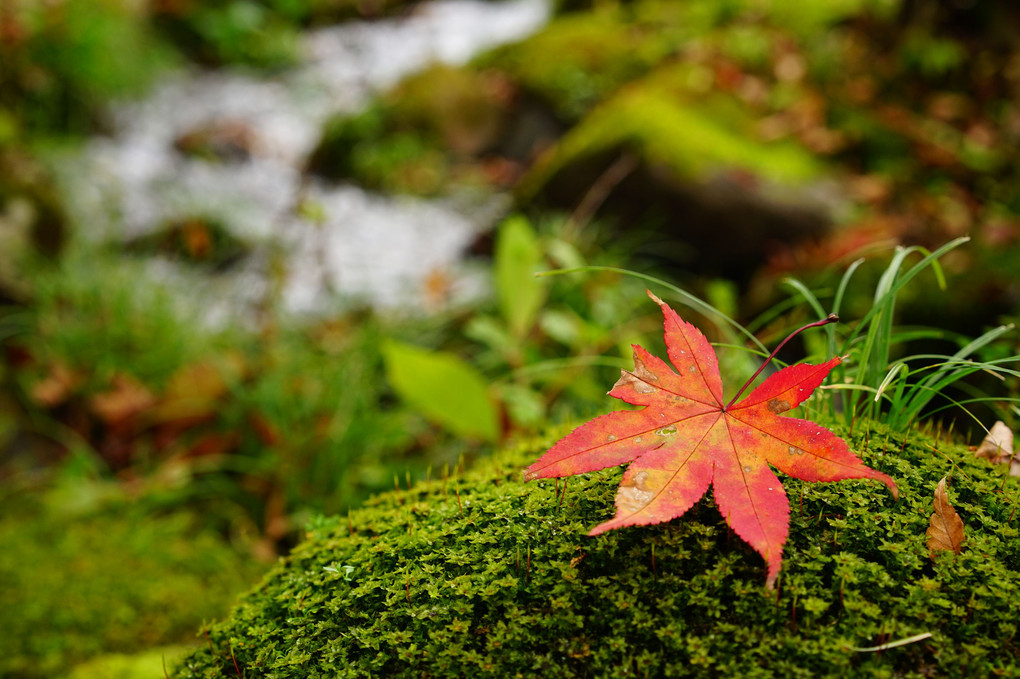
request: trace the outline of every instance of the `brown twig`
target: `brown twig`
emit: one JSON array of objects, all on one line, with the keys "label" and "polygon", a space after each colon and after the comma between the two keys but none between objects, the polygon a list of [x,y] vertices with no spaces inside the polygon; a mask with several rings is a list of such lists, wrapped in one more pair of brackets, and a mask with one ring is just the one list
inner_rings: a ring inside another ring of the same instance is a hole
[{"label": "brown twig", "polygon": [[570,242],[576,240],[577,233],[587,224],[616,187],[639,166],[639,161],[636,155],[629,153],[624,153],[601,174],[590,186],[570,217],[565,230],[564,238]]}]

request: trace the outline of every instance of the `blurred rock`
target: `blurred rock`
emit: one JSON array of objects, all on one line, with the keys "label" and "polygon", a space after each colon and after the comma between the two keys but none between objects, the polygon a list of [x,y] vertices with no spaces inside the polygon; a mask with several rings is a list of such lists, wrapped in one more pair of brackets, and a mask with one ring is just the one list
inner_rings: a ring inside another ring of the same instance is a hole
[{"label": "blurred rock", "polygon": [[733,97],[717,93],[695,99],[682,87],[685,66],[668,66],[616,94],[581,120],[527,172],[516,190],[520,206],[529,209],[553,207],[573,211],[621,156],[636,158],[635,169],[609,189],[599,213],[632,234],[639,255],[649,255],[688,272],[722,276],[745,283],[773,248],[822,235],[830,228],[833,198],[823,186],[821,166],[808,150],[789,140],[762,143],[753,135],[754,120]]},{"label": "blurred rock", "polygon": [[184,154],[197,157],[225,161],[242,161],[249,160],[258,144],[258,136],[253,126],[244,120],[227,118],[214,120],[198,126],[179,135],[174,141],[174,147]]}]

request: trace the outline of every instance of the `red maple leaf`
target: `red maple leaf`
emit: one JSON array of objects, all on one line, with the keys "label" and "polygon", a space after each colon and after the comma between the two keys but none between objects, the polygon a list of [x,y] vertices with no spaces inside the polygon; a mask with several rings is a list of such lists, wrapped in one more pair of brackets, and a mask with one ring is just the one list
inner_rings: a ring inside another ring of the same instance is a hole
[{"label": "red maple leaf", "polygon": [[[663,361],[634,344],[634,371],[624,371],[608,395],[644,408],[601,415],[578,428],[557,443],[525,471],[525,480],[574,475],[631,462],[624,474],[616,498],[617,516],[591,529],[589,536],[625,526],[655,524],[682,516],[713,486],[716,505],[736,534],[758,551],[768,564],[767,586],[772,587],[779,572],[789,527],[789,505],[784,489],[769,465],[792,477],[818,483],[865,477],[882,481],[897,498],[897,487],[890,477],[864,465],[841,438],[814,422],[782,415],[807,398],[841,360],[838,356],[820,365],[799,364],[787,367],[769,377],[741,402],[725,404],[717,357],[704,335],[649,291],[649,296],[660,305],[664,316],[666,348],[675,372]],[[832,317],[808,327],[837,320]]]}]

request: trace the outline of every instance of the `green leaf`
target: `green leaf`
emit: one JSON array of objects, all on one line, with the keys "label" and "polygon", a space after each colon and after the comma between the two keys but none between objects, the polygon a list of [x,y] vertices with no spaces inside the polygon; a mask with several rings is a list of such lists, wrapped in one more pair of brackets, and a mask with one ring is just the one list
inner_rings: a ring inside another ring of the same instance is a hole
[{"label": "green leaf", "polygon": [[455,355],[447,352],[433,351],[391,340],[385,343],[383,350],[388,380],[400,397],[427,417],[456,435],[492,441],[498,439],[499,429],[496,405],[489,399],[488,386],[483,376],[474,368]]},{"label": "green leaf", "polygon": [[514,337],[523,338],[534,323],[535,317],[545,298],[545,283],[535,277],[542,260],[542,252],[536,234],[525,217],[515,216],[505,221],[500,228],[495,251],[495,282],[500,310]]}]

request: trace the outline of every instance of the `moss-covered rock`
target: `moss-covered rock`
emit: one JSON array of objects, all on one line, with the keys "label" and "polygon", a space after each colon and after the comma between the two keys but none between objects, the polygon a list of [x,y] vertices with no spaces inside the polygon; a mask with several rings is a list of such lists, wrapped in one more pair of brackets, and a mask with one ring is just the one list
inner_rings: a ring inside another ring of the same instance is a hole
[{"label": "moss-covered rock", "polygon": [[625,83],[642,75],[672,53],[678,47],[664,29],[669,22],[661,14],[653,19],[649,16],[651,3],[642,3],[644,17],[635,17],[632,12],[618,5],[608,3],[591,11],[558,17],[542,30],[524,41],[499,48],[477,59],[480,66],[496,68],[506,73],[520,87],[543,102],[564,122],[575,122],[596,104]]},{"label": "moss-covered rock", "polygon": [[194,630],[202,621],[224,614],[238,591],[254,580],[262,569],[209,531],[196,529],[193,517],[181,515],[159,517],[127,507],[85,516],[57,513],[33,500],[4,498],[0,533],[0,676],[18,678],[61,676],[75,664],[104,653],[128,653],[168,643],[195,642]]},{"label": "moss-covered rock", "polygon": [[821,187],[825,167],[811,152],[792,139],[765,141],[758,138],[756,113],[737,97],[723,91],[702,91],[702,68],[685,63],[670,63],[629,84],[597,106],[541,156],[522,177],[515,190],[520,208],[528,209],[553,208],[572,210],[586,203],[592,194],[604,191],[600,214],[641,233],[634,238],[638,256],[663,260],[679,274],[693,270],[742,282],[761,264],[763,254],[779,243],[792,244],[821,236],[830,229],[832,218]]},{"label": "moss-covered rock", "polygon": [[[177,678],[236,677],[231,652],[247,677],[644,676],[1020,676],[1020,650],[1015,640],[1020,603],[1020,543],[1017,539],[1019,485],[1002,470],[973,459],[968,451],[915,432],[906,436],[877,427],[851,436],[851,444],[867,464],[893,475],[902,499],[894,503],[883,489],[862,480],[820,485],[785,479],[792,507],[791,530],[777,591],[765,589],[763,561],[730,531],[709,500],[704,500],[685,517],[662,525],[614,531],[594,539],[586,536],[587,529],[611,515],[619,470],[613,469],[560,481],[520,482],[520,469],[538,456],[548,441],[502,453],[472,472],[385,495],[347,517],[321,519],[308,528],[307,540],[248,595],[230,618],[209,628],[210,643],[182,662]],[[952,476],[950,495],[969,531],[964,552],[930,557],[925,542],[935,484],[945,475]],[[926,632],[933,637],[880,653],[854,652],[847,647],[873,645]]]},{"label": "moss-covered rock", "polygon": [[821,166],[809,151],[792,142],[760,142],[755,131],[755,117],[733,97],[719,93],[698,93],[696,85],[691,87],[698,73],[683,63],[663,67],[647,77],[633,83],[593,111],[567,133],[558,144],[537,163],[523,180],[520,191],[524,197],[537,193],[560,173],[568,173],[588,159],[612,152],[628,151],[636,154],[644,163],[660,167],[675,181],[700,181],[722,171],[742,171],[771,182],[797,185],[819,177]]},{"label": "moss-covered rock", "polygon": [[363,113],[352,116],[338,116],[326,124],[322,138],[307,162],[310,171],[331,179],[344,179],[372,189],[426,195],[440,193],[453,181],[464,183],[483,180],[479,170],[468,162],[492,150],[506,132],[511,102],[506,81],[497,73],[443,65],[436,65],[407,79]]}]

